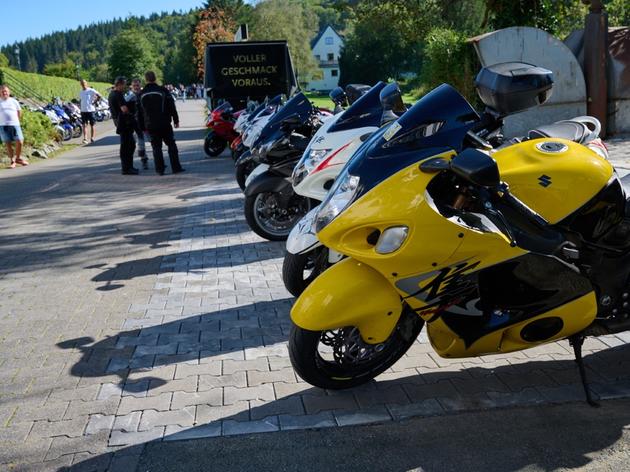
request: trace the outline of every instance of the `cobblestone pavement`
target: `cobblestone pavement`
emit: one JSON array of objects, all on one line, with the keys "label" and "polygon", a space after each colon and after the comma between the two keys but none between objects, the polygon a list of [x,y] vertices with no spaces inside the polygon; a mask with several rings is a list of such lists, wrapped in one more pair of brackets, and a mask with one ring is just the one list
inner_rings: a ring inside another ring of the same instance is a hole
[{"label": "cobblestone pavement", "polygon": [[[264,241],[249,230],[242,214],[243,197],[234,180],[231,159],[203,159],[201,147],[202,131],[194,128],[202,119],[199,102],[180,104],[183,127],[177,134],[186,173],[159,177],[148,171],[137,177],[121,176],[115,155],[117,138],[113,135],[54,160],[12,173],[0,171],[0,383],[0,470],[21,470],[134,470],[144,443],[155,440],[171,440],[284,430],[333,427],[395,420],[411,416],[434,416],[470,410],[583,400],[578,374],[566,341],[517,353],[459,360],[444,360],[435,355],[423,337],[388,371],[367,386],[340,392],[318,390],[299,380],[290,366],[286,344],[292,300],[281,282],[283,244]],[[586,341],[586,359],[593,390],[601,399],[630,396],[630,332]],[[610,145],[615,162],[624,166],[630,151],[630,140],[617,140]]]}]

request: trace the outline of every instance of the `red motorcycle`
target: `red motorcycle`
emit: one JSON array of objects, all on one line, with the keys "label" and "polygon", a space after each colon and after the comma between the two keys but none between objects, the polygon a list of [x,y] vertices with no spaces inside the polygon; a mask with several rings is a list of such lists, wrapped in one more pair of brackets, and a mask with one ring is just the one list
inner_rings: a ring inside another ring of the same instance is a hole
[{"label": "red motorcycle", "polygon": [[211,157],[215,157],[221,154],[228,144],[231,144],[239,135],[234,129],[234,123],[242,111],[234,112],[230,102],[225,102],[210,112],[206,124],[208,131],[204,141],[204,150],[207,155]]}]

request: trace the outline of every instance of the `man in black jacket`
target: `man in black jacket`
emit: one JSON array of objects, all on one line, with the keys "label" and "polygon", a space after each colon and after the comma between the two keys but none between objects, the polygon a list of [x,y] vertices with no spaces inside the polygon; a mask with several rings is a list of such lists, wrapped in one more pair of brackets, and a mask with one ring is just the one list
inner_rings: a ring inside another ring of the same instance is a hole
[{"label": "man in black jacket", "polygon": [[135,120],[128,107],[124,95],[126,88],[126,79],[123,77],[117,77],[114,83],[114,87],[108,98],[111,114],[116,127],[116,132],[120,137],[120,156],[122,171],[122,175],[135,175],[139,173],[137,169],[133,167],[133,156],[135,149],[135,141],[133,136],[135,125]]},{"label": "man in black jacket", "polygon": [[175,142],[173,129],[171,125],[171,119],[176,129],[179,127],[179,119],[172,95],[163,87],[156,84],[156,74],[149,70],[145,75],[146,84],[141,93],[137,106],[136,115],[139,128],[149,133],[154,158],[156,171],[159,175],[163,175],[165,168],[162,150],[162,142],[166,143],[173,174],[183,172],[179,159],[177,146]]}]

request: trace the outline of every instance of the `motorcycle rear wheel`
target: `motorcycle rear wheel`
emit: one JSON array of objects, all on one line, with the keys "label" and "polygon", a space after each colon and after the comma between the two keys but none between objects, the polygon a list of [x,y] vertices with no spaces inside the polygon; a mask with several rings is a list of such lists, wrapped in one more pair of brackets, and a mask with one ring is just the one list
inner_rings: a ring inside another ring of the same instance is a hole
[{"label": "motorcycle rear wheel", "polygon": [[282,271],[282,276],[285,287],[293,296],[298,297],[314,279],[328,267],[328,249],[324,246],[320,246],[304,254],[294,254],[287,252],[284,257]]},{"label": "motorcycle rear wheel", "polygon": [[76,138],[80,137],[83,133],[83,125],[79,124],[74,124],[73,127],[72,137],[75,138]]},{"label": "motorcycle rear wheel", "polygon": [[347,327],[329,331],[308,331],[293,324],[289,337],[289,354],[292,365],[298,375],[308,383],[319,388],[336,390],[350,388],[366,383],[382,373],[400,359],[411,346],[422,329],[424,321],[414,312],[406,304],[399,320],[388,340],[378,345],[368,345],[361,340],[357,328]]},{"label": "motorcycle rear wheel", "polygon": [[227,146],[227,141],[211,133],[206,136],[204,143],[204,151],[208,156],[212,157],[216,157],[220,155]]}]

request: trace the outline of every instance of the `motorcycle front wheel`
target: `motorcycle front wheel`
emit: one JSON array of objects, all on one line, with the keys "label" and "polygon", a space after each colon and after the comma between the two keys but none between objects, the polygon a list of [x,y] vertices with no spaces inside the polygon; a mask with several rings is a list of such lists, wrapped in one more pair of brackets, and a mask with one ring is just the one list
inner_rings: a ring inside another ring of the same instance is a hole
[{"label": "motorcycle front wheel", "polygon": [[311,200],[305,197],[293,194],[285,205],[281,203],[281,195],[276,192],[260,192],[246,197],[244,207],[245,218],[248,224],[253,231],[260,236],[271,241],[279,241],[286,240],[292,228],[311,208]]},{"label": "motorcycle front wheel", "polygon": [[390,337],[381,344],[373,345],[365,343],[356,327],[345,327],[327,331],[308,331],[293,324],[289,337],[289,352],[292,365],[296,372],[304,381],[319,388],[336,390],[354,387],[370,381],[397,362],[411,346],[422,329],[424,321],[406,305],[400,318]]},{"label": "motorcycle front wheel", "polygon": [[287,252],[283,261],[282,276],[285,287],[293,296],[298,297],[314,279],[328,267],[328,249],[324,246],[320,246],[304,254],[294,254]]},{"label": "motorcycle front wheel", "polygon": [[227,141],[217,136],[211,132],[206,137],[204,141],[204,151],[208,156],[212,157],[216,157],[220,155],[227,146]]}]

